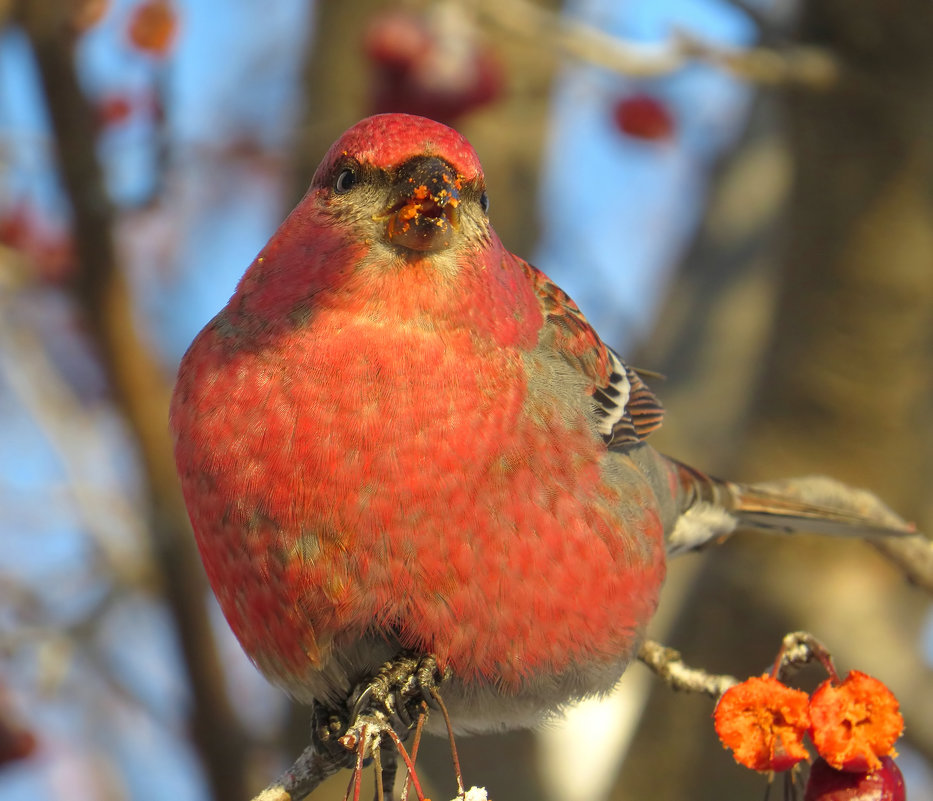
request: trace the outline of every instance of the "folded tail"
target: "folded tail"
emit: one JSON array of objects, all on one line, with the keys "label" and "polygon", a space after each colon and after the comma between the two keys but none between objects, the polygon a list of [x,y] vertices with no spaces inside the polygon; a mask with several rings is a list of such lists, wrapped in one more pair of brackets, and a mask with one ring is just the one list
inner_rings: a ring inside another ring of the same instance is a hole
[{"label": "folded tail", "polygon": [[696,549],[708,542],[726,536],[737,529],[747,528],[786,533],[802,531],[833,536],[858,537],[884,537],[913,535],[917,533],[913,525],[905,522],[867,491],[854,489],[827,477],[814,476],[750,485],[745,485],[714,478],[684,464],[671,460],[678,475],[682,490],[682,513],[668,540],[668,552],[672,554]]}]

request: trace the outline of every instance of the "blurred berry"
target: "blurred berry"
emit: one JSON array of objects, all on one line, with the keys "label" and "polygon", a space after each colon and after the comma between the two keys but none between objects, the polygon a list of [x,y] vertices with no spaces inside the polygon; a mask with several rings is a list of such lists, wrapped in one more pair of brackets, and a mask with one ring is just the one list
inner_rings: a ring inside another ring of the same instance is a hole
[{"label": "blurred berry", "polygon": [[110,6],[110,0],[72,0],[71,27],[78,33],[84,32],[101,21],[108,11]]},{"label": "blurred berry", "polygon": [[667,105],[656,98],[645,94],[636,94],[617,101],[613,111],[615,123],[620,131],[633,138],[656,141],[671,139],[675,129],[675,122],[672,114]]},{"label": "blurred berry", "polygon": [[171,0],[145,0],[134,8],[128,27],[128,36],[131,43],[137,48],[153,56],[162,57],[167,55],[174,43],[178,32],[178,17],[176,9]]},{"label": "blurred berry", "polygon": [[470,112],[497,99],[502,93],[504,80],[502,67],[492,51],[465,22],[447,13],[390,11],[378,15],[371,20],[364,41],[364,52],[371,66],[371,112],[376,113],[401,112],[423,116],[448,124]]}]

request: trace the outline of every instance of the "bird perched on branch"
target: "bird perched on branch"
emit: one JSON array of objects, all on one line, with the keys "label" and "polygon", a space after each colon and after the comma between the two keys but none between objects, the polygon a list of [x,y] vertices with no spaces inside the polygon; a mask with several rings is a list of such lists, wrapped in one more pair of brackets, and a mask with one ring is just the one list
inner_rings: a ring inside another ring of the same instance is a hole
[{"label": "bird perched on branch", "polygon": [[240,644],[266,677],[299,700],[338,708],[354,687],[400,653],[429,655],[452,674],[443,691],[455,728],[472,731],[528,726],[572,699],[611,688],[634,655],[658,601],[668,552],[692,548],[739,527],[843,533],[909,533],[843,507],[829,508],[807,499],[806,482],[793,492],[720,481],[658,453],[646,440],[662,421],[662,408],[643,378],[602,341],[570,298],[539,271],[504,248],[490,224],[483,172],[475,151],[457,131],[420,117],[390,113],[366,119],[349,129],[327,152],[304,198],[249,267],[228,304],[198,335],[182,361],[170,411],[177,463],[187,505],[209,581]]}]

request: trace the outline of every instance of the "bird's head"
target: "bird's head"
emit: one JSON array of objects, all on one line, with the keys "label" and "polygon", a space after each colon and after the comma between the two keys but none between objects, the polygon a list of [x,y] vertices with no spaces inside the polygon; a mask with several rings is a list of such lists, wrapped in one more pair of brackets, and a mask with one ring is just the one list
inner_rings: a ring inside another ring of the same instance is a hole
[{"label": "bird's head", "polygon": [[314,175],[308,198],[319,207],[320,212],[354,229],[384,255],[411,260],[440,254],[465,242],[481,242],[489,237],[488,203],[482,169],[475,151],[460,133],[432,120],[405,114],[385,114],[366,118],[346,131],[330,149]]},{"label": "bird's head", "polygon": [[250,313],[262,319],[307,320],[313,307],[352,300],[360,308],[368,303],[383,309],[381,313],[442,315],[458,304],[478,303],[488,310],[497,296],[503,303],[514,304],[516,276],[504,269],[488,270],[487,265],[504,263],[507,254],[490,225],[484,176],[476,152],[461,134],[433,120],[405,114],[386,114],[368,117],[347,130],[329,150],[316,171],[306,195],[265,246],[242,279],[226,313],[228,317]]}]

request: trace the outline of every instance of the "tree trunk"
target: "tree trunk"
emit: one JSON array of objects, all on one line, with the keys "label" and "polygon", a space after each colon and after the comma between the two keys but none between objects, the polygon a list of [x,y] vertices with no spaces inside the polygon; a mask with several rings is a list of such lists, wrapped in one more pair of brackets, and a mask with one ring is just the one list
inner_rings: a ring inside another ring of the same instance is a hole
[{"label": "tree trunk", "polygon": [[[748,271],[725,283],[699,315],[688,358],[667,361],[694,369],[696,384],[687,396],[667,404],[675,431],[687,433],[696,459],[717,434],[729,434],[728,447],[716,446],[698,466],[718,470],[728,463],[730,477],[753,479],[822,472],[873,490],[923,530],[933,530],[928,484],[933,460],[933,145],[930,120],[933,113],[933,6],[910,0],[854,4],[832,0],[811,0],[802,6],[797,39],[832,51],[845,67],[843,83],[828,93],[786,92],[781,95],[782,137],[793,169],[779,246],[768,258],[780,287],[772,302],[767,296],[768,267],[761,268],[761,250],[747,249]],[[787,629],[805,627],[824,640],[835,655],[839,670],[860,669],[884,679],[901,699],[908,743],[929,757],[933,754],[933,711],[928,687],[933,674],[918,650],[929,599],[905,584],[903,576],[863,544],[802,538],[765,540],[740,537],[710,554],[698,578],[692,604],[683,612],[672,642],[690,661],[715,670],[762,672]],[[734,765],[713,736],[709,701],[686,700],[661,687],[653,695],[614,799],[746,798],[763,791],[762,780]],[[773,316],[770,344],[749,362],[747,339]],[[747,385],[757,372],[757,388],[749,404],[731,396],[734,388]],[[708,354],[742,355],[743,362],[715,361]]]}]

